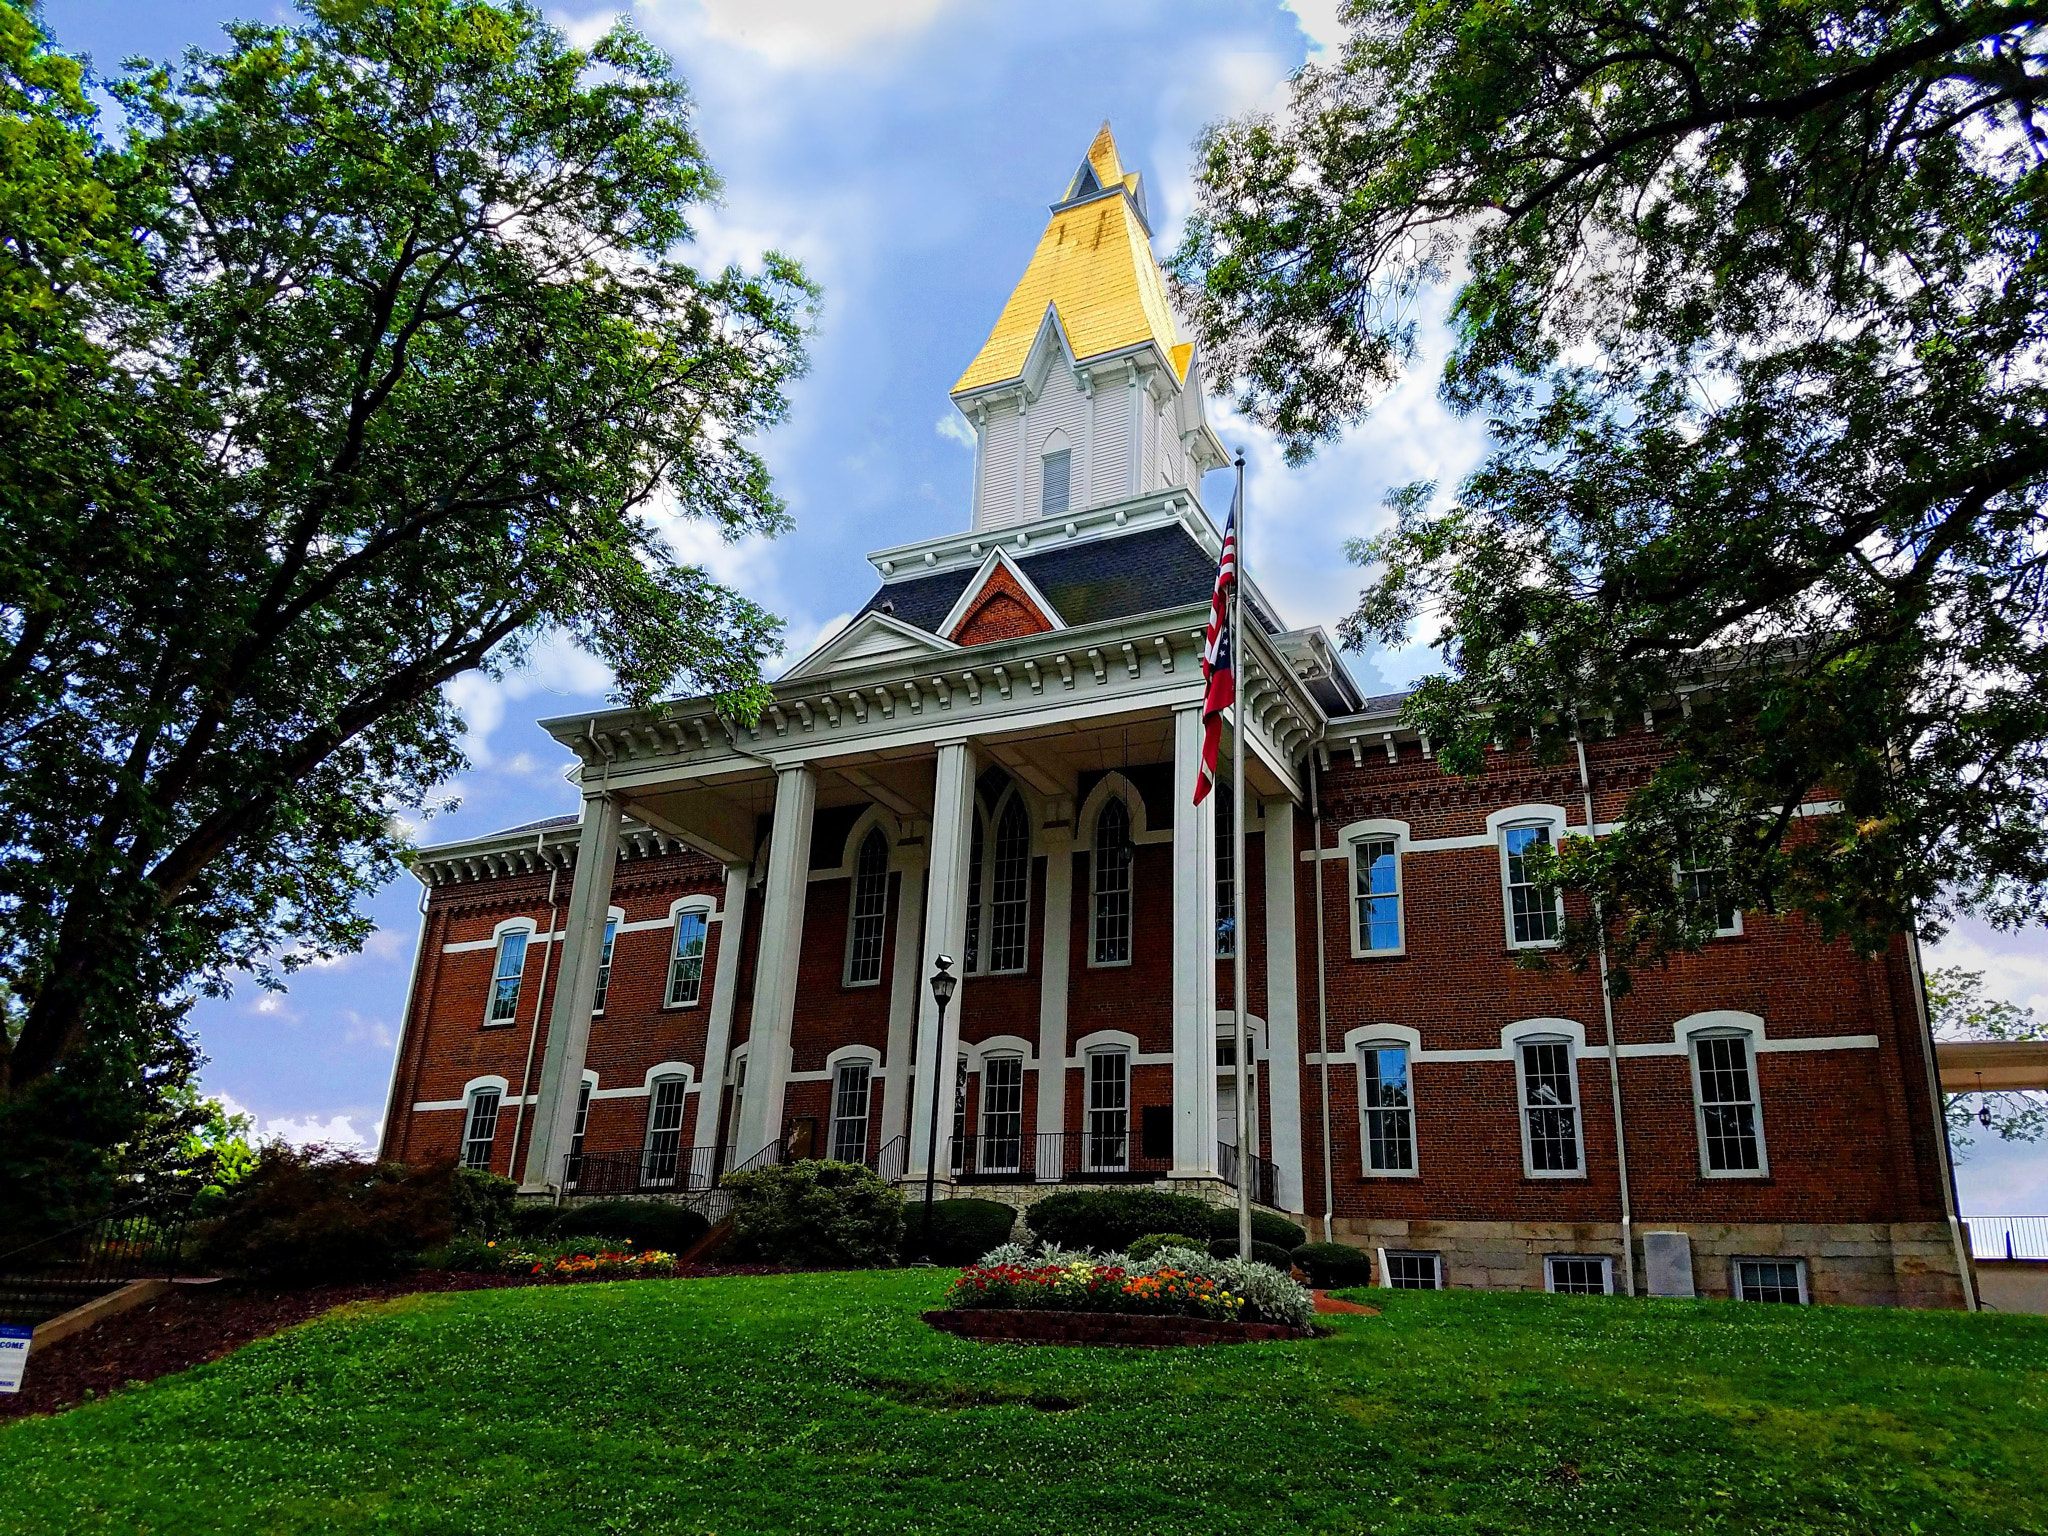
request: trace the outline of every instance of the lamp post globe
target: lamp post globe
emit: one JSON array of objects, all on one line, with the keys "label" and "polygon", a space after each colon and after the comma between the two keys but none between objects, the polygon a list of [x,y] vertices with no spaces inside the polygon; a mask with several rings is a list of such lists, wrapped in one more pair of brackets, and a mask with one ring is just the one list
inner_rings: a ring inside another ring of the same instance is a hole
[{"label": "lamp post globe", "polygon": [[936,1155],[941,1098],[940,1091],[943,1079],[939,1058],[943,1053],[944,1023],[947,1009],[959,980],[952,973],[953,959],[941,954],[935,960],[930,985],[936,1007],[936,1024],[930,1069],[932,1086],[922,1227],[923,1256],[926,1262],[932,1262],[933,1206],[935,1195]]}]

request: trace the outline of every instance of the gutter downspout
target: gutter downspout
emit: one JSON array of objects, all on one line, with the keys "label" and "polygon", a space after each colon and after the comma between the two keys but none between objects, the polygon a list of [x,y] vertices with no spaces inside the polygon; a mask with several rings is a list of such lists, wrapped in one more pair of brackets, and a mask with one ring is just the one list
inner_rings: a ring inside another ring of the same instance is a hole
[{"label": "gutter downspout", "polygon": [[1325,919],[1322,872],[1321,811],[1316,748],[1312,746],[1309,755],[1313,859],[1311,864],[1316,924],[1319,1051],[1320,1057],[1321,1128],[1324,1202],[1323,1241],[1333,1242],[1334,1193],[1330,1131],[1330,1101]]},{"label": "gutter downspout", "polygon": [[[1609,960],[1605,932],[1604,905],[1597,898],[1593,906],[1598,938],[1599,977],[1605,1025],[1619,1185],[1625,1295],[1636,1295],[1631,1202],[1614,1004],[1609,984]],[[1575,727],[1573,737],[1579,766],[1588,839],[1596,838],[1597,826],[1587,758],[1582,733]]]},{"label": "gutter downspout", "polygon": [[[534,1012],[516,1109],[512,1155],[514,1168],[520,1167],[520,1147],[525,1109],[529,1092],[533,1060],[546,994],[550,961],[557,942],[556,937],[557,913],[556,900],[559,866],[550,860],[548,943],[543,953],[543,962],[536,994]],[[544,853],[545,831],[537,835],[536,853]]]},{"label": "gutter downspout", "polygon": [[1935,1144],[1946,1196],[1945,1215],[1956,1259],[1966,1310],[1973,1312],[1982,1310],[1975,1288],[1970,1254],[1964,1238],[1959,1213],[1959,1201],[1949,1141],[1949,1132],[1928,1005],[1925,978],[1917,933],[1909,928],[1907,935],[1907,959],[1913,982],[1914,999],[1934,1121]]}]

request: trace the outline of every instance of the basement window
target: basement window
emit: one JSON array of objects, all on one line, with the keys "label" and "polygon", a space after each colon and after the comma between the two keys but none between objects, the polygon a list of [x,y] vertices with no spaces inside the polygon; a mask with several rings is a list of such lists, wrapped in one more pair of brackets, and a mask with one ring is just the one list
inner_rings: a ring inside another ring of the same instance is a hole
[{"label": "basement window", "polygon": [[1806,1267],[1804,1259],[1738,1259],[1733,1261],[1732,1293],[1735,1300],[1796,1305],[1806,1304],[1809,1300]]}]

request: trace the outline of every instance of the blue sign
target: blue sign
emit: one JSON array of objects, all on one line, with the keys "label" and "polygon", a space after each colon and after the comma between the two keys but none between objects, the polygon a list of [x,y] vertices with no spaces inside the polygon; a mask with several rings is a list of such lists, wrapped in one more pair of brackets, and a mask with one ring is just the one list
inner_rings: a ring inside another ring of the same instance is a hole
[{"label": "blue sign", "polygon": [[32,1327],[0,1324],[0,1392],[18,1392],[23,1380],[33,1334]]}]

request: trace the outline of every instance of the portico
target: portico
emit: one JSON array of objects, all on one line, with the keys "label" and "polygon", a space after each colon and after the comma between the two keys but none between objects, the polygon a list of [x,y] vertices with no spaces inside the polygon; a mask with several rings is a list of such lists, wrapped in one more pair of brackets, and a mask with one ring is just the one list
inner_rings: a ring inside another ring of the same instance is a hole
[{"label": "portico", "polygon": [[[906,1176],[923,1177],[930,1099],[911,1090],[918,1062],[961,1060],[962,1046],[997,1032],[1024,1042],[1022,1070],[1034,1078],[1032,1134],[1057,1137],[1085,1107],[1069,1100],[1074,992],[1151,969],[1158,956],[1084,954],[1095,925],[1096,842],[1103,803],[1120,797],[1133,865],[1125,946],[1155,921],[1170,935],[1163,1049],[1136,1050],[1126,1071],[1170,1065],[1171,1179],[1217,1178],[1216,975],[1217,848],[1214,803],[1192,805],[1200,739],[1200,604],[968,644],[917,628],[890,613],[884,599],[774,686],[773,701],[751,727],[720,715],[712,700],[551,720],[545,728],[578,756],[584,807],[561,957],[563,987],[551,1020],[523,1182],[535,1191],[558,1183],[571,1135],[590,1021],[562,1005],[594,987],[620,827],[624,818],[714,857],[727,868],[724,939],[717,954],[694,1140],[743,1161],[783,1135],[794,1031],[832,1006],[804,989],[804,952],[836,937],[806,932],[809,886],[845,860],[821,844],[821,827],[873,811],[896,883],[881,1138],[907,1137]],[[1108,508],[1071,531],[956,535],[875,555],[881,574],[1000,571],[1050,538],[1072,551],[1094,539],[1167,528],[1213,556],[1217,535],[1191,493],[1179,489]],[[1259,632],[1247,644],[1247,798],[1275,805],[1288,827],[1302,788],[1294,766],[1322,715],[1276,638]],[[976,967],[968,924],[999,897],[984,891],[993,793],[1022,807],[1032,864],[1022,896],[1035,942],[1034,964]],[[940,1040],[923,981],[943,953],[970,965]],[[736,1122],[717,1123],[738,1055],[746,1063]],[[1035,999],[1003,984],[1002,969],[1031,978]],[[1269,951],[1291,968],[1292,946],[1275,936]],[[752,951],[751,986],[742,999],[740,977]],[[957,1125],[940,1126],[940,1146],[950,1149]],[[1169,878],[1148,878],[1156,852]]]}]

